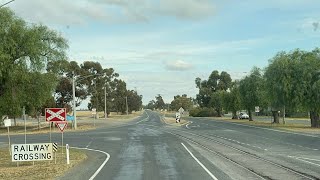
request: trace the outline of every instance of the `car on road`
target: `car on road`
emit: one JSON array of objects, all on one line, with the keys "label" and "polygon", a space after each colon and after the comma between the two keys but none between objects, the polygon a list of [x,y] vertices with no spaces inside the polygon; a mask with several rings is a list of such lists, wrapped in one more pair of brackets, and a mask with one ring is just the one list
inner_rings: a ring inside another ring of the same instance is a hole
[{"label": "car on road", "polygon": [[249,115],[247,113],[241,112],[239,115],[239,119],[249,119]]}]

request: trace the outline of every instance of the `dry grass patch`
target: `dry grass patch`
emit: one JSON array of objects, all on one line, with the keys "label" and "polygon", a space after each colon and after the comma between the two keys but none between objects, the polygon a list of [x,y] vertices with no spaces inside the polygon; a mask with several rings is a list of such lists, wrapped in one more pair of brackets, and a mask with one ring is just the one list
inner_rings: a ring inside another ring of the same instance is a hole
[{"label": "dry grass patch", "polygon": [[11,156],[9,153],[7,148],[0,148],[0,179],[6,180],[7,179],[32,180],[45,179],[50,180],[63,175],[71,168],[75,166],[80,163],[87,158],[85,152],[81,150],[70,149],[70,163],[68,166],[66,163],[66,154],[61,154],[61,147],[56,154],[57,162],[55,165],[55,160],[49,161],[40,161],[30,162],[19,162],[18,167],[16,162],[11,162]]},{"label": "dry grass patch", "polygon": [[[37,125],[27,124],[26,129],[27,134],[39,134],[48,133],[50,132],[50,128],[49,123],[42,123],[39,130]],[[10,134],[12,135],[19,134],[23,134],[25,133],[25,129],[24,124],[17,124],[17,126],[11,126],[10,129]],[[77,129],[76,131],[84,131],[94,129],[97,127],[94,127],[93,123],[78,123],[77,125]],[[67,127],[64,131],[64,132],[68,132],[75,131],[72,126],[72,124],[70,123],[68,123]],[[53,123],[53,127],[51,127],[51,132],[60,132],[60,130],[56,127],[55,123]],[[0,134],[7,134],[7,128],[5,127],[0,127]]]},{"label": "dry grass patch", "polygon": [[[127,115],[125,114],[120,114],[122,113],[117,114],[116,112],[111,112],[108,117],[110,119],[129,119],[134,118],[138,116],[142,115],[143,111],[135,111],[137,112],[132,112],[132,113]],[[93,116],[91,111],[77,111],[77,117],[85,117],[94,118],[94,116]],[[99,117],[97,120],[105,118],[104,117],[104,112],[97,112]]]}]

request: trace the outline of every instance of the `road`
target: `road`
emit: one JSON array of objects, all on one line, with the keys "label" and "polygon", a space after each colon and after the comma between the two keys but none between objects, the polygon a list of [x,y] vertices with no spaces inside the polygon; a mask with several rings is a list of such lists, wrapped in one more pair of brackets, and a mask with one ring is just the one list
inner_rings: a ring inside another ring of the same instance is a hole
[{"label": "road", "polygon": [[[89,156],[88,160],[75,168],[63,177],[58,179],[95,179],[99,180],[110,179],[120,180],[159,179],[184,179],[188,180],[197,179],[280,179],[320,179],[320,160],[319,156],[320,146],[320,137],[315,135],[309,135],[256,127],[217,120],[210,120],[203,118],[189,118],[189,123],[182,126],[164,124],[163,115],[150,111],[146,111],[143,115],[129,123],[99,128],[95,130],[81,133],[65,133],[65,142],[73,147],[86,148]],[[28,142],[46,142],[48,138],[43,135],[28,135]],[[23,137],[16,136],[11,139],[15,143],[23,143]],[[51,138],[59,140],[60,136],[56,134]],[[5,137],[1,136],[0,141],[5,141]]]}]

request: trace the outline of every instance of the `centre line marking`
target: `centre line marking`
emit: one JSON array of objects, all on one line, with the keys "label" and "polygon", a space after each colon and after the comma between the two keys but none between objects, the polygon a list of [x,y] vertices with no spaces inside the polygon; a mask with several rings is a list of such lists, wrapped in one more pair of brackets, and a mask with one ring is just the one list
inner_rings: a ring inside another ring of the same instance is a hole
[{"label": "centre line marking", "polygon": [[199,161],[187,147],[182,143],[181,142],[182,145],[191,156],[192,158],[193,156],[193,158],[206,172],[210,175],[212,179],[217,180],[218,180],[204,165]]}]

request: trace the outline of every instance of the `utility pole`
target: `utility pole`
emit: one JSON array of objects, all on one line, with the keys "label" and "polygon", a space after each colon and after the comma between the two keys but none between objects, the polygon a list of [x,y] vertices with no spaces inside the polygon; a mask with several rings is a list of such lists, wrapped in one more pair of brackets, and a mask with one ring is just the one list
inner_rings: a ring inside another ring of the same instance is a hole
[{"label": "utility pole", "polygon": [[74,128],[76,131],[77,127],[77,123],[76,112],[76,107],[75,92],[75,75],[73,71],[72,83],[73,97],[73,110],[74,124]]},{"label": "utility pole", "polygon": [[105,119],[107,119],[107,103],[106,99],[107,101],[106,92],[107,94],[106,90],[106,86],[105,85],[104,92],[104,104],[105,102],[104,106],[105,110],[104,109],[105,114],[103,115],[105,115]]},{"label": "utility pole", "polygon": [[128,116],[128,103],[127,96],[125,97],[126,99],[126,113]]}]

